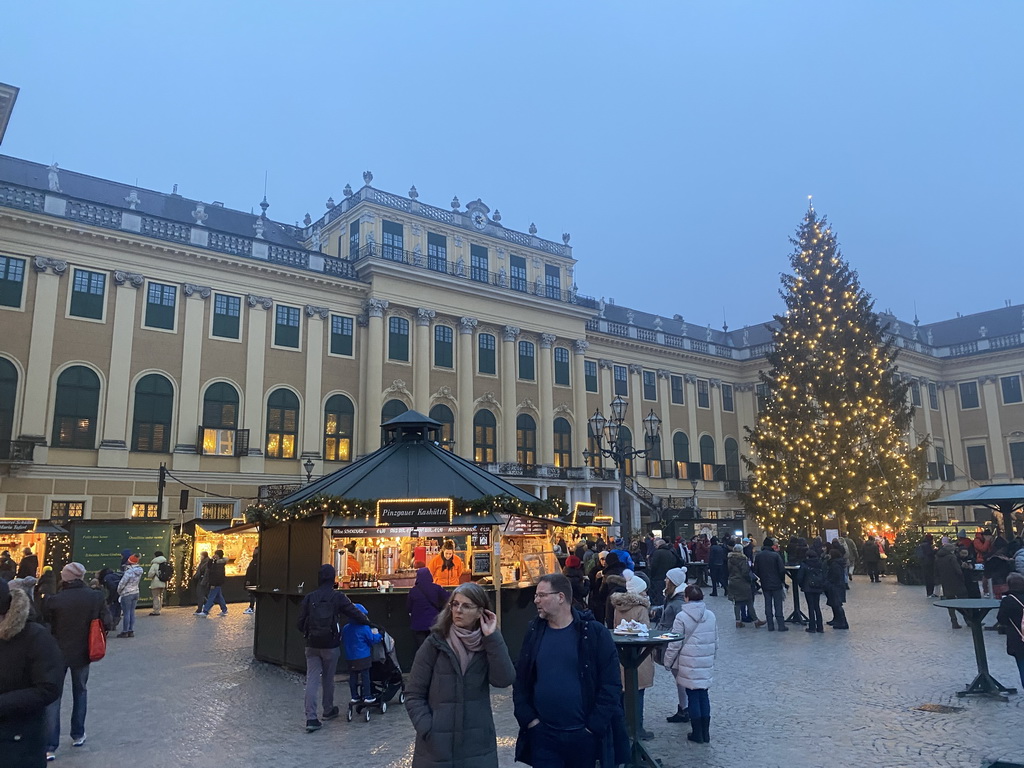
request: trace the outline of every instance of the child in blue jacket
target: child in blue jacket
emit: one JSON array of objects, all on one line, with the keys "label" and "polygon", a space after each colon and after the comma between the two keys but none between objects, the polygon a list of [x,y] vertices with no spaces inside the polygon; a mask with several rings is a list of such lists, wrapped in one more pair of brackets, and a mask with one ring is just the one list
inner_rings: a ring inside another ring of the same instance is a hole
[{"label": "child in blue jacket", "polygon": [[[372,646],[384,640],[377,629],[366,625],[359,625],[349,622],[342,628],[342,635],[349,671],[349,681],[352,705],[358,703],[373,704],[376,700],[372,693],[370,678],[370,669],[372,661]],[[355,604],[355,608],[368,615],[367,609],[362,604]]]}]

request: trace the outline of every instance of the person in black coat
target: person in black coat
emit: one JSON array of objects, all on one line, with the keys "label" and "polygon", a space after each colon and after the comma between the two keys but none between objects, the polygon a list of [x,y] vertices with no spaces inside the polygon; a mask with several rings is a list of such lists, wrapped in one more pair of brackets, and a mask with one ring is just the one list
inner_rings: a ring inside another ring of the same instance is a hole
[{"label": "person in black coat", "polygon": [[718,596],[717,588],[720,584],[724,594],[728,596],[728,570],[727,565],[728,549],[721,543],[717,537],[712,537],[710,550],[708,555],[709,569],[712,589],[711,596]]},{"label": "person in black coat", "polygon": [[937,596],[935,592],[935,562],[936,550],[932,534],[928,533],[924,536],[915,549],[915,558],[919,565],[927,596],[932,599]]},{"label": "person in black coat", "polygon": [[[245,577],[245,584],[247,588],[252,588],[258,586],[260,561],[259,546],[256,546],[253,550],[251,560],[247,567]],[[250,589],[250,595],[249,606],[243,613],[248,614],[255,613],[256,595],[255,589]]]},{"label": "person in black coat", "polygon": [[880,583],[880,574],[881,552],[874,537],[869,536],[861,548],[861,558],[871,582],[876,583]]},{"label": "person in black coat", "polygon": [[45,710],[60,695],[63,658],[56,641],[43,625],[28,621],[30,600],[22,590],[11,591],[6,581],[0,580],[0,760],[5,765],[21,768],[41,768],[46,765]]},{"label": "person in black coat", "polygon": [[845,599],[847,572],[847,566],[844,549],[834,548],[829,551],[829,556],[826,568],[826,584],[827,604],[833,609],[833,618],[827,623],[837,630],[845,630],[850,629],[844,607]]},{"label": "person in black coat", "polygon": [[[81,563],[71,562],[61,570],[62,588],[44,602],[43,616],[58,644],[64,657],[61,679],[61,691],[69,668],[71,673],[73,704],[70,732],[74,745],[79,746],[85,741],[85,728],[87,697],[87,685],[90,667],[89,652],[89,635],[91,622],[99,617],[105,626],[109,626],[110,618],[106,608],[103,593],[88,588],[84,582],[85,568]],[[59,744],[61,696],[47,708],[47,752],[56,753]]]},{"label": "person in black coat", "polygon": [[39,565],[38,557],[34,554],[30,548],[25,548],[23,552],[23,557],[18,567],[16,578],[37,577]]},{"label": "person in black coat", "polygon": [[805,631],[823,633],[823,619],[820,604],[821,594],[827,590],[827,583],[825,569],[818,555],[814,550],[808,549],[800,565],[797,574],[797,584],[804,593],[805,599],[808,609],[808,626]]},{"label": "person in black coat", "polygon": [[590,582],[584,574],[582,568],[582,564],[579,558],[574,555],[570,555],[566,560],[562,573],[571,583],[573,590],[573,607],[583,610],[587,607],[587,597],[589,594]]},{"label": "person in black coat", "polygon": [[[595,618],[605,624],[609,616],[607,610],[608,601],[611,591],[624,591],[625,579],[621,578],[627,566],[619,560],[619,556],[610,551],[606,557],[599,588],[596,602],[592,602]],[[620,577],[621,581],[609,586],[608,578],[613,576]]]},{"label": "person in black coat", "polygon": [[785,592],[785,567],[781,556],[775,549],[775,541],[771,538],[765,538],[761,551],[755,556],[753,569],[759,580],[764,599],[765,617],[768,627],[768,631],[775,631],[777,622],[779,632],[789,631],[785,624],[784,600]]},{"label": "person in black coat", "polygon": [[648,594],[652,606],[661,606],[664,602],[664,584],[668,571],[682,566],[682,559],[673,547],[660,537],[654,540],[654,551],[648,560],[648,570],[651,582],[651,588]]},{"label": "person in black coat", "polygon": [[1007,654],[1015,658],[1021,679],[1022,688],[1024,685],[1024,629],[1022,618],[1024,614],[1024,575],[1017,573],[1010,573],[1007,578],[1008,593],[1002,598],[997,616],[997,622],[1005,628]]},{"label": "person in black coat", "polygon": [[9,581],[15,578],[17,573],[17,563],[11,557],[9,551],[5,550],[0,553],[0,580]]}]

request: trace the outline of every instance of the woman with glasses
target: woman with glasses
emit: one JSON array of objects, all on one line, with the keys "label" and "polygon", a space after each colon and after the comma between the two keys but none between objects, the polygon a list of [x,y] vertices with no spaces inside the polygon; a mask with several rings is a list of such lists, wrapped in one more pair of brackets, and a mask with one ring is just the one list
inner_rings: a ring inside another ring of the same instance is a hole
[{"label": "woman with glasses", "polygon": [[413,768],[498,767],[495,729],[490,700],[490,687],[508,688],[515,680],[515,670],[504,641],[497,627],[497,615],[491,610],[487,592],[476,583],[464,583],[455,588],[450,599],[416,654],[406,687],[406,707],[416,732]]}]

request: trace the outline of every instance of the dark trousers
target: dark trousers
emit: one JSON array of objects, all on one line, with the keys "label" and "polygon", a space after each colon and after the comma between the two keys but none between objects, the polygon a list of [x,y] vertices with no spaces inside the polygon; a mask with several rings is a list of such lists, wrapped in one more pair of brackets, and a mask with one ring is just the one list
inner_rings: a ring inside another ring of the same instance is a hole
[{"label": "dark trousers", "polygon": [[785,627],[784,597],[786,593],[784,589],[769,590],[762,586],[766,618],[769,627],[773,627],[775,622],[781,627]]},{"label": "dark trousers", "polygon": [[659,606],[664,604],[664,598],[665,580],[653,579],[651,585],[647,591],[652,606]]},{"label": "dark trousers", "polygon": [[818,632],[823,631],[823,616],[820,604],[821,592],[805,592],[804,595],[807,606],[809,619],[808,624],[808,629],[813,629]]},{"label": "dark trousers", "polygon": [[723,565],[712,565],[709,567],[711,579],[712,595],[716,594],[720,585],[727,595],[727,585],[728,577],[727,566]]},{"label": "dark trousers", "polygon": [[710,718],[711,714],[708,689],[691,689],[687,688],[688,711],[692,722],[704,718]]},{"label": "dark trousers", "polygon": [[373,697],[370,678],[370,670],[368,666],[365,670],[351,670],[349,673],[349,680],[351,699],[367,699]]},{"label": "dark trousers", "polygon": [[[68,669],[70,669],[73,701],[70,734],[74,739],[85,735],[85,723],[87,707],[87,686],[90,664],[79,667],[65,667],[61,679],[62,692]],[[62,696],[49,705],[46,710],[47,726],[47,751],[55,752],[59,744],[60,736],[60,712]]]},{"label": "dark trousers", "polygon": [[540,723],[527,731],[530,741],[533,768],[593,768],[597,760],[597,739],[584,728],[571,731],[559,731]]},{"label": "dark trousers", "polygon": [[430,633],[429,630],[423,631],[414,630],[413,633],[415,640],[415,647],[417,651],[421,645],[428,637]]},{"label": "dark trousers", "polygon": [[867,562],[865,565],[868,576],[869,574],[870,581],[875,582],[880,582],[880,563],[876,561],[877,562]]}]

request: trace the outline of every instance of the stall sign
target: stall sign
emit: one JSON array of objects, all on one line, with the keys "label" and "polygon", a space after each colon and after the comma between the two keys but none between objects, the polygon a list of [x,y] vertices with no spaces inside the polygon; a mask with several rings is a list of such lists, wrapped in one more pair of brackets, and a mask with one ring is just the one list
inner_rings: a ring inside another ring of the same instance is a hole
[{"label": "stall sign", "polygon": [[382,499],[377,501],[376,520],[377,526],[400,526],[445,525],[451,523],[454,509],[454,501],[450,498],[436,498],[434,499]]},{"label": "stall sign", "polygon": [[514,515],[511,515],[504,533],[511,535],[543,535],[547,533],[548,525],[545,521],[531,518],[526,518]]},{"label": "stall sign", "polygon": [[472,526],[418,526],[417,528],[405,527],[396,527],[331,528],[333,538],[389,537],[393,538],[412,537],[414,530],[421,537],[465,535],[469,534],[478,535],[478,527]]},{"label": "stall sign", "polygon": [[597,512],[597,505],[593,503],[581,502],[577,502],[574,507],[573,521],[573,525],[580,526],[585,526],[592,525]]},{"label": "stall sign", "polygon": [[7,519],[0,519],[0,534],[16,534],[29,533],[35,531],[37,522],[36,518],[26,519],[5,518]]},{"label": "stall sign", "polygon": [[472,573],[475,575],[491,574],[492,564],[491,554],[488,550],[481,552],[474,552],[472,558]]}]

